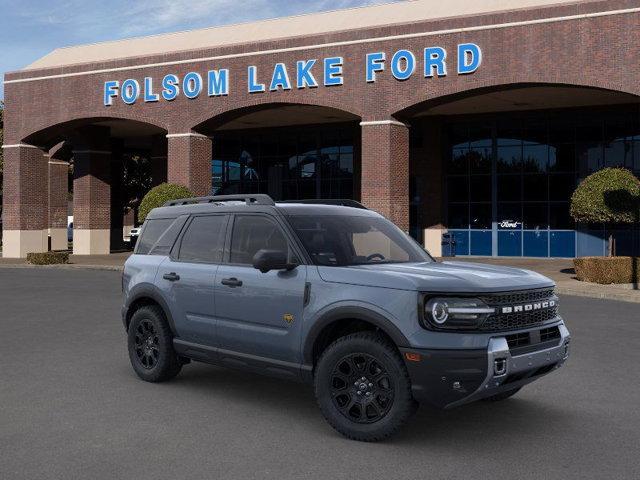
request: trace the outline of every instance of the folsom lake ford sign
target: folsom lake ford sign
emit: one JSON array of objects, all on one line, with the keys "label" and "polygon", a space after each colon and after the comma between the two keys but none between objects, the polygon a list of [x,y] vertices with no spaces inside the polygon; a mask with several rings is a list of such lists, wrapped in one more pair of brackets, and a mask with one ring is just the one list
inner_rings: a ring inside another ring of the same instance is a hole
[{"label": "folsom lake ford sign", "polygon": [[[191,100],[204,95],[211,97],[226,96],[230,94],[231,74],[230,69],[210,69],[205,72],[190,71],[181,78],[175,74],[168,74],[161,78],[147,77],[140,79],[111,80],[104,82],[103,99],[105,106],[111,106],[117,98],[126,104],[132,105],[139,101],[146,102],[171,101],[182,95]],[[294,88],[299,89],[338,86],[343,85],[345,64],[344,58],[340,56],[298,60],[293,71],[289,71],[284,63],[277,63],[268,71],[261,71],[255,66],[249,66],[241,83],[234,84],[244,85],[248,93],[257,94],[269,91],[286,91]],[[455,63],[457,75],[473,74],[482,64],[482,52],[479,46],[473,43],[458,44],[455,62],[449,62],[446,49],[438,46],[428,47],[421,52],[421,75],[426,78],[447,76],[449,63]],[[396,51],[389,60],[384,52],[367,53],[365,57],[365,83],[373,83],[388,69],[393,77],[399,81],[407,80],[416,74],[419,62],[415,54],[409,50],[403,49]]]}]

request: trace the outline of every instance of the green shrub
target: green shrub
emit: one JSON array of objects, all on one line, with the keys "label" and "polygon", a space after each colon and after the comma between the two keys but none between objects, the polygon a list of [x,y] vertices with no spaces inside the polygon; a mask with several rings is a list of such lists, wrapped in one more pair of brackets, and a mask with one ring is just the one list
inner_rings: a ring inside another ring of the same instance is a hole
[{"label": "green shrub", "polygon": [[53,251],[37,253],[27,253],[27,262],[34,265],[44,265],[61,264],[65,264],[69,263],[69,252]]},{"label": "green shrub", "polygon": [[140,204],[138,215],[141,222],[143,222],[152,209],[159,207],[168,201],[177,199],[193,197],[194,195],[188,188],[181,185],[163,183],[153,188],[145,195]]},{"label": "green shrub", "polygon": [[571,197],[571,215],[575,221],[587,223],[633,223],[638,221],[640,205],[640,181],[630,171],[623,168],[606,168],[590,175],[581,182]]},{"label": "green shrub", "polygon": [[578,280],[602,284],[609,284],[632,283],[640,281],[640,257],[582,257],[574,259],[574,266]]}]

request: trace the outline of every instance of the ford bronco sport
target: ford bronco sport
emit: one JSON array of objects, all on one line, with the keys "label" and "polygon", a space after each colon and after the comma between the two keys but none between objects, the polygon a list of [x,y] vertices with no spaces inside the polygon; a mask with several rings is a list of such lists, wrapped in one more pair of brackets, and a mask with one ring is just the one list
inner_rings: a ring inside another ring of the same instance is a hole
[{"label": "ford bronco sport", "polygon": [[524,386],[561,366],[568,357],[570,335],[559,314],[552,280],[527,270],[458,262],[438,262],[407,235],[388,220],[353,201],[275,202],[266,195],[205,197],[172,201],[152,211],[145,221],[135,252],[126,262],[123,277],[122,319],[128,334],[128,350],[133,369],[141,379],[155,383],[171,379],[190,361],[199,361],[313,383],[320,410],[333,428],[353,440],[372,441],[384,439],[398,430],[421,402],[449,409],[478,399],[503,400],[515,394]]}]

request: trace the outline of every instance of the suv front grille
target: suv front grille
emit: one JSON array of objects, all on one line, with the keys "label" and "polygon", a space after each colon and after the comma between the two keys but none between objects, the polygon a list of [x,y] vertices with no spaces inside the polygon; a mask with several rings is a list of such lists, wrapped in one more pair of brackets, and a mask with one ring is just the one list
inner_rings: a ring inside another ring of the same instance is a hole
[{"label": "suv front grille", "polygon": [[554,290],[551,288],[544,289],[532,290],[517,292],[501,293],[493,295],[485,295],[480,297],[486,304],[492,307],[496,307],[497,313],[490,315],[480,327],[481,330],[490,331],[509,330],[541,325],[554,319],[558,316],[557,306],[542,309],[519,312],[505,313],[501,313],[501,307],[528,304],[543,301],[554,298]]}]

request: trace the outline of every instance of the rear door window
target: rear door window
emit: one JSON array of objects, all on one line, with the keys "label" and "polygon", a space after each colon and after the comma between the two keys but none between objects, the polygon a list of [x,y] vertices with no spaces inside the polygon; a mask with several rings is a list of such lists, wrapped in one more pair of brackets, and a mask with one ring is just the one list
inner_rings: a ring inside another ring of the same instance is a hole
[{"label": "rear door window", "polygon": [[228,215],[208,215],[194,217],[187,227],[181,241],[178,256],[178,260],[183,262],[206,263],[221,263],[224,245]]}]

